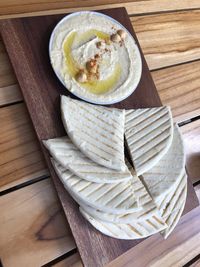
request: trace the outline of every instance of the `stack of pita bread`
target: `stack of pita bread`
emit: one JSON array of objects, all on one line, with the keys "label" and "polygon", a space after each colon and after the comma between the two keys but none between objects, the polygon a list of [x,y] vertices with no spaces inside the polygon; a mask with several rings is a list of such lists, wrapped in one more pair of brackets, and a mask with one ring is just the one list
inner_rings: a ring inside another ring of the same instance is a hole
[{"label": "stack of pita bread", "polygon": [[[52,163],[65,188],[79,205],[81,214],[99,231],[109,236],[120,239],[134,239],[143,238],[159,232],[166,238],[177,224],[183,211],[186,199],[187,187],[187,177],[185,171],[185,161],[183,144],[180,132],[177,125],[173,123],[171,112],[169,107],[150,108],[125,110],[97,106],[63,96],[61,96],[61,108],[62,120],[68,136],[43,141],[52,157]],[[129,152],[133,167],[124,156],[124,142]]]}]

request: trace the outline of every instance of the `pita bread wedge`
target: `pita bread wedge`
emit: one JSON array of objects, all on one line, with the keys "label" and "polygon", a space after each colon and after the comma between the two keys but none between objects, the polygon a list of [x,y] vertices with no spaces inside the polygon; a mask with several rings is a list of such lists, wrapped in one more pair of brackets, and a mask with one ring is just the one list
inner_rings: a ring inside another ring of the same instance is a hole
[{"label": "pita bread wedge", "polygon": [[62,96],[61,99],[61,109],[62,119],[65,129],[73,143],[89,158],[96,163],[109,168],[121,171],[126,171],[126,166],[124,160],[124,134],[125,112],[124,110],[115,109],[97,106],[80,101],[71,99],[70,97]]},{"label": "pita bread wedge", "polygon": [[[160,217],[160,213],[155,203],[151,197],[138,177],[136,178],[138,179],[134,178],[134,182],[132,184],[134,189],[134,193],[137,200],[138,204],[141,208],[142,209],[131,213],[125,213],[119,214],[107,213],[100,210],[95,209],[89,206],[84,205],[83,203],[79,203],[82,208],[82,210],[95,219],[104,221],[105,222],[118,223],[123,224],[142,221],[143,221],[153,217],[151,216],[156,216]],[[127,161],[127,166],[128,166],[131,172],[134,176],[134,171],[133,169]]]},{"label": "pita bread wedge", "polygon": [[156,233],[166,228],[166,225],[160,216],[153,215],[153,216],[146,220],[139,222],[133,222],[129,224],[117,224],[113,223],[105,222],[104,221],[95,219],[95,218],[88,214],[80,207],[80,211],[87,221],[92,224],[94,228],[95,228],[104,234],[111,237],[119,239],[128,239],[126,240],[144,238]]},{"label": "pita bread wedge", "polygon": [[151,197],[138,177],[136,178],[138,179],[134,178],[135,182],[133,183],[132,183],[134,191],[135,196],[137,200],[138,206],[142,209],[131,213],[123,213],[119,214],[107,213],[100,211],[102,210],[97,210],[89,206],[84,206],[86,205],[81,204],[83,210],[90,215],[95,218],[95,219],[113,223],[120,223],[120,224],[133,222],[137,221],[141,221],[145,220],[149,218],[153,215],[160,214],[158,210],[156,205]]},{"label": "pita bread wedge", "polygon": [[107,222],[124,224],[139,221],[143,221],[152,217],[152,215],[155,215],[160,214],[154,202],[152,201],[150,201],[150,202],[144,205],[141,210],[136,211],[131,213],[115,214],[111,213],[106,213],[102,211],[98,210],[95,209],[89,206],[81,205],[83,210],[89,215],[93,217],[98,220],[101,220]]},{"label": "pita bread wedge", "polygon": [[184,171],[179,182],[170,194],[167,194],[163,199],[161,203],[156,203],[159,210],[160,210],[161,214],[161,216],[165,219],[173,212],[176,210],[180,209],[182,201],[183,203],[185,199],[185,195],[183,193],[187,185],[187,177],[185,171],[184,169]]},{"label": "pita bread wedge", "polygon": [[[102,210],[102,211],[110,213],[126,213],[136,211],[142,208],[139,206],[137,200],[138,196],[134,194],[133,188],[134,178],[133,176],[133,181],[129,181],[115,184],[101,184],[90,182],[80,178],[72,173],[67,169],[64,168],[58,163],[52,158],[52,163],[57,174],[67,190],[76,200],[79,204],[88,205],[96,209]],[[142,201],[146,202],[146,197],[145,194],[142,198]]]},{"label": "pita bread wedge", "polygon": [[187,176],[185,172],[180,183],[174,193],[169,203],[163,211],[162,213],[162,217],[168,226],[165,230],[160,233],[166,238],[168,237],[178,223],[179,220],[184,209],[187,195]]},{"label": "pita bread wedge", "polygon": [[151,195],[155,201],[159,201],[161,199],[166,195],[173,191],[173,187],[175,188],[179,182],[183,173],[185,170],[185,164],[184,147],[183,142],[178,126],[174,124],[174,130],[172,143],[168,151],[160,160],[156,165],[147,172],[142,175],[143,181]]},{"label": "pita bread wedge", "polygon": [[138,176],[143,174],[148,171],[157,164],[160,159],[165,155],[169,148],[172,142],[173,132],[172,114],[169,107],[159,107],[157,108],[151,108],[131,110],[126,110],[125,121],[125,137],[129,152],[135,169]]},{"label": "pita bread wedge", "polygon": [[51,139],[43,142],[46,147],[55,160],[62,165],[62,167],[69,169],[73,173],[81,178],[91,182],[102,183],[114,183],[126,181],[132,179],[132,175],[126,166],[126,171],[119,171],[107,168],[96,163],[91,160],[87,157],[80,151],[78,149],[71,141],[67,136]]}]

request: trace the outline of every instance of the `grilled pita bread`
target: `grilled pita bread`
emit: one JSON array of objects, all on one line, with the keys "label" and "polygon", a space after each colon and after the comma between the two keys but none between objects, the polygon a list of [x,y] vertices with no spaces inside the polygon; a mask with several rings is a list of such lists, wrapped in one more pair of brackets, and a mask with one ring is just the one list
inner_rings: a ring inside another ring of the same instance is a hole
[{"label": "grilled pita bread", "polygon": [[[177,187],[172,194],[170,194],[171,197],[170,201],[166,196],[163,201],[165,201],[158,208],[161,212],[161,216],[159,212],[151,215],[148,219],[141,220],[131,221],[131,223],[123,224],[116,223],[106,222],[100,219],[101,218],[97,219],[93,216],[85,211],[85,207],[80,207],[80,211],[85,218],[98,230],[103,233],[109,236],[120,239],[132,239],[143,238],[159,232],[160,232],[166,239],[173,230],[177,224],[180,218],[185,206],[187,191],[187,177],[185,173],[184,173],[180,182]],[[159,231],[159,227],[163,230]],[[165,208],[160,207],[163,205]]]},{"label": "grilled pita bread", "polygon": [[[115,184],[100,184],[84,180],[70,172],[69,170],[64,168],[52,158],[52,163],[57,174],[60,179],[63,183],[66,189],[79,204],[88,205],[96,209],[106,212],[115,214],[133,212],[141,209],[138,199],[140,199],[138,195],[134,193],[134,183],[137,177],[133,177],[132,181],[123,182]],[[143,205],[148,201],[147,194],[143,196],[142,195],[141,200]]]},{"label": "grilled pita bread", "polygon": [[[98,220],[101,220],[107,222],[125,224],[123,223],[128,223],[138,221],[143,221],[153,216],[151,215],[158,215],[160,214],[153,200],[138,177],[134,178],[134,182],[132,184],[134,192],[134,194],[137,200],[138,206],[142,209],[131,213],[125,213],[117,214],[102,212],[101,210],[97,210],[89,206],[84,206],[86,205],[81,204],[82,208],[85,212],[93,217]],[[133,169],[128,165],[129,169],[134,173]]]},{"label": "grilled pita bread", "polygon": [[125,112],[124,110],[114,109],[98,106],[71,99],[70,97],[62,96],[61,99],[61,109],[62,119],[65,129],[73,143],[89,158],[96,163],[109,168],[121,171],[126,171],[126,166],[124,160],[124,134]]},{"label": "grilled pita bread", "polygon": [[133,175],[132,178],[132,185],[134,190],[133,194],[135,195],[138,205],[141,209],[132,213],[126,213],[120,214],[108,213],[92,208],[91,206],[85,205],[79,201],[78,202],[84,211],[96,219],[99,219],[103,221],[118,223],[129,223],[138,220],[138,221],[142,221],[152,217],[153,215],[158,216],[156,215],[160,216],[160,214],[153,200],[150,196],[146,190],[144,186],[138,177],[135,177],[135,173],[133,169],[127,160],[126,162],[129,169]]},{"label": "grilled pita bread", "polygon": [[157,108],[149,108],[143,109],[127,110],[125,114],[125,137],[129,152],[135,169],[138,176],[143,174],[148,171],[157,164],[160,159],[166,154],[172,142],[173,132],[173,128],[172,115],[169,107],[159,107]]},{"label": "grilled pita bread", "polygon": [[[142,181],[144,180],[146,187],[156,204],[150,204],[151,202],[143,208],[143,210],[137,212],[125,214],[110,214],[95,210],[90,207],[83,207],[84,210],[90,215],[97,219],[109,222],[120,223],[129,223],[136,220],[140,221],[145,219],[149,217],[157,208],[155,207],[157,206],[162,215],[168,215],[172,212],[173,208],[173,203],[172,199],[174,192],[177,188],[185,172],[185,166],[184,151],[183,142],[177,125],[175,125],[172,145],[164,157],[159,161],[157,165],[152,168],[149,172],[144,174]],[[178,192],[183,189],[179,186]],[[143,184],[140,182],[138,178],[138,184]],[[147,191],[144,187],[142,190]],[[164,213],[167,205],[168,208]],[[150,201],[151,199],[150,195],[149,197]]]},{"label": "grilled pita bread", "polygon": [[161,213],[161,215],[165,220],[174,210],[178,210],[180,207],[180,202],[183,202],[184,198],[180,198],[183,197],[182,191],[183,192],[187,184],[187,177],[185,171],[185,169],[181,176],[181,178],[176,186],[171,193],[166,195],[160,203],[156,203],[157,206]]},{"label": "grilled pita bread", "polygon": [[133,222],[129,224],[120,224],[105,222],[101,220],[98,219],[98,220],[93,217],[87,213],[80,207],[80,211],[87,221],[91,223],[95,228],[104,234],[111,237],[119,239],[135,239],[144,238],[161,231],[162,230],[166,228],[166,225],[162,219],[162,217],[158,215],[153,215],[148,219],[138,222],[139,221]]},{"label": "grilled pita bread", "polygon": [[78,149],[71,141],[67,136],[58,138],[50,139],[46,141],[42,141],[50,153],[57,162],[61,164],[63,168],[67,168],[74,174],[85,180],[98,183],[114,183],[126,181],[132,179],[132,175],[126,166],[126,171],[119,171],[107,168],[96,163],[91,160],[87,157],[80,151]]},{"label": "grilled pita bread", "polygon": [[99,210],[97,210],[89,206],[86,206],[81,204],[82,208],[85,212],[93,217],[98,220],[102,220],[102,221],[114,223],[125,224],[138,221],[143,221],[152,217],[152,215],[156,215],[160,214],[155,204],[151,199],[149,202],[141,207],[143,209],[130,213],[116,214],[110,213],[106,213]]},{"label": "grilled pita bread", "polygon": [[184,209],[185,204],[187,195],[187,177],[186,173],[184,173],[181,180],[176,189],[173,193],[169,202],[166,202],[166,199],[165,202],[165,207],[162,212],[162,217],[168,226],[165,230],[160,233],[165,237],[166,239],[173,230],[177,224],[179,220]]},{"label": "grilled pita bread", "polygon": [[172,144],[167,152],[160,160],[156,165],[147,172],[142,175],[143,181],[154,200],[156,201],[163,198],[166,195],[173,191],[173,187],[176,187],[178,182],[179,182],[183,173],[185,169],[185,164],[184,147],[183,142],[178,126],[174,124],[174,130]]}]

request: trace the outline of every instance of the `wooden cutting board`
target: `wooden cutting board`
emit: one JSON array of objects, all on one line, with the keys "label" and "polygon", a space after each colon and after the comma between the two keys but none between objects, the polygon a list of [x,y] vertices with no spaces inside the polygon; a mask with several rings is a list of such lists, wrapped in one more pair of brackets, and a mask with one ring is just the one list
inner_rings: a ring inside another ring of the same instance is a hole
[{"label": "wooden cutting board", "polygon": [[[48,154],[42,145],[41,140],[66,135],[61,121],[60,112],[60,94],[70,95],[69,93],[63,86],[56,77],[51,67],[48,54],[48,46],[51,33],[58,21],[63,18],[66,14],[61,15],[56,15],[35,17],[12,19],[1,21],[1,33],[23,94],[38,138],[40,142],[52,177],[69,223],[84,265],[88,267],[98,267],[103,266],[143,240],[137,240],[127,241],[114,239],[101,234],[85,221],[78,211],[78,206],[68,194],[57,177],[51,165]],[[142,77],[137,89],[130,97],[123,101],[112,106],[120,108],[127,108],[150,107],[161,106],[161,102],[151,76],[143,55],[141,50],[143,68]],[[126,27],[138,43],[127,13],[124,8],[114,9],[99,11],[112,17],[117,20]],[[188,182],[188,196],[185,211],[186,212],[199,205],[194,191],[191,182]]]}]

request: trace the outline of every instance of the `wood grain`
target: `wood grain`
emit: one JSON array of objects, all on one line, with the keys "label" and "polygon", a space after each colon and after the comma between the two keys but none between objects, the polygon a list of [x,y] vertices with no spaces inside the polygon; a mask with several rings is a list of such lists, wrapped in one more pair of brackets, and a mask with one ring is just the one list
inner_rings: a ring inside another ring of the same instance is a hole
[{"label": "wood grain", "polygon": [[[54,75],[48,60],[48,44],[49,36],[54,26],[63,16],[49,16],[45,17],[19,19],[4,21],[1,26],[2,36],[5,42],[13,65],[30,113],[39,140],[51,138],[65,134],[59,115],[59,95],[63,93],[68,93],[58,81]],[[78,207],[65,191],[59,180],[56,176],[49,161],[48,155],[45,150],[45,156],[65,211],[68,220],[74,236],[83,261],[86,266],[101,266],[123,253],[141,241],[142,240],[125,241],[113,239],[105,236],[98,232],[89,225],[78,212]],[[133,95],[115,106],[120,108],[145,107],[160,106],[161,103],[143,57],[143,74],[139,85]],[[135,36],[127,15],[124,9],[118,9],[103,12],[117,19],[128,28],[131,33]],[[187,210],[191,209],[197,205],[197,201],[192,187],[190,185],[188,193]]]},{"label": "wood grain", "polygon": [[14,72],[9,59],[3,43],[4,42],[0,41],[0,76],[0,88],[12,85],[17,83],[16,76],[15,78]]},{"label": "wood grain", "polygon": [[[153,78],[163,103],[163,104],[171,106],[173,114],[175,120],[180,122],[196,116],[200,113],[200,92],[199,85],[200,81],[199,77],[200,61],[189,63],[152,72]],[[27,157],[22,155],[20,151],[21,148],[17,147],[11,153],[12,157],[3,169],[1,169],[0,174],[2,174],[2,178],[0,180],[1,190],[6,189],[14,185],[16,185],[24,181],[30,180],[43,174],[47,174],[47,172],[38,172],[38,168],[45,168],[43,164],[40,162],[41,156],[39,150],[34,152],[35,156],[33,157],[28,154],[31,159],[32,163],[37,159],[34,167],[27,162]],[[0,88],[0,104],[4,105],[18,100],[22,97],[17,85],[12,85],[5,88]],[[34,134],[27,115],[23,113],[27,110],[23,108],[19,108],[20,112],[19,117],[23,125],[22,131],[25,129],[29,128],[30,135],[34,141]],[[190,159],[187,164],[187,167],[192,179],[194,182],[199,179],[199,174],[195,179],[195,173],[198,168],[198,160],[196,164]],[[24,150],[30,151],[30,143],[26,143],[21,137],[21,132],[18,132],[17,136],[12,135],[14,140],[21,138],[21,143],[23,144]],[[4,120],[4,124],[5,129],[11,126],[6,126],[6,124],[16,124],[6,117],[7,121]],[[8,177],[4,171],[6,167],[11,170],[11,174]],[[190,136],[192,133],[193,127],[188,124],[187,129],[190,130]],[[12,111],[9,112],[10,119],[13,115],[11,113],[15,113],[15,109],[11,108]],[[16,156],[15,164],[13,164],[13,156]],[[186,134],[186,147],[187,145],[187,132]],[[4,149],[9,151],[9,147]],[[16,174],[13,177],[12,173]],[[17,167],[17,173],[16,170],[16,165]],[[197,143],[196,138],[195,141]],[[193,147],[195,147],[193,143]]]},{"label": "wood grain", "polygon": [[171,107],[174,119],[178,122],[185,121],[194,117],[198,116],[200,113],[200,77],[199,73],[200,67],[200,59],[199,61],[185,64],[164,69],[156,71],[154,71],[151,73],[160,97],[164,105],[168,105]]},{"label": "wood grain", "polygon": [[75,254],[71,256],[66,258],[59,262],[53,265],[52,267],[83,267],[83,266],[79,253],[75,253]]},{"label": "wood grain", "polygon": [[[178,122],[181,122],[197,116],[200,114],[200,90],[199,86],[200,80],[199,74],[200,64],[200,60],[195,62],[187,63],[177,66],[175,66],[151,72],[155,84],[163,104],[171,107],[174,119]],[[20,89],[18,84],[14,84],[9,86],[0,88],[0,106],[19,101],[23,100]]]},{"label": "wood grain", "polygon": [[194,187],[195,189],[196,194],[200,204],[200,184],[199,184]]},{"label": "wood grain", "polygon": [[146,13],[167,11],[174,10],[189,9],[200,8],[199,0],[172,0],[174,1],[166,0],[161,1],[157,0],[127,0],[122,3],[118,0],[84,0],[67,1],[67,3],[62,0],[55,1],[51,0],[32,0],[30,3],[25,0],[1,0],[0,5],[0,18],[20,17],[25,16],[58,14],[77,11],[82,10],[92,10],[121,7],[125,7],[129,14],[137,14]]},{"label": "wood grain", "polygon": [[4,267],[24,267],[28,266],[31,267],[40,266],[69,251],[75,247],[74,241],[65,218],[59,204],[55,190],[50,179],[42,181],[5,195],[0,198],[0,225],[0,254],[2,263]]},{"label": "wood grain", "polygon": [[[151,4],[150,9],[149,8],[147,12],[158,11],[164,7],[164,10],[188,8],[188,2],[186,1],[174,1],[173,5],[169,5],[168,1],[159,1],[159,4],[157,3],[158,1],[136,1],[139,3],[125,3],[125,4],[128,8],[129,13],[138,13],[143,13],[146,6],[150,4]],[[17,84],[12,84],[16,79],[15,78],[12,74],[6,74],[6,73],[10,72],[6,70],[5,75],[2,75],[5,69],[2,72],[2,68],[0,65],[0,82],[6,83],[10,84],[9,81],[10,79],[12,82],[11,85],[6,86],[0,88],[0,104],[11,103],[18,101],[22,99],[22,97]],[[58,264],[54,265],[57,267],[58,265],[59,267],[64,266],[72,266],[77,267],[82,266],[80,260],[78,253],[64,260]],[[195,1],[191,1],[189,9],[190,8],[194,7],[198,7],[199,2],[197,0],[196,3],[197,6],[195,6]],[[3,65],[7,64],[7,59],[2,59],[1,54],[0,57],[0,61]],[[60,223],[60,221],[64,218],[60,218],[58,223],[57,221],[56,224],[56,228]],[[36,6],[37,9],[42,3],[41,3]],[[195,188],[197,193],[200,191],[196,189],[198,186]],[[178,115],[178,117],[182,116],[183,115],[184,117],[184,114],[180,114],[182,115]],[[190,92],[190,97],[192,97],[192,92]],[[26,8],[25,4],[22,8]],[[18,266],[26,266],[22,264]],[[163,100],[162,95],[160,95],[162,100]],[[155,83],[156,83],[155,77],[154,79]],[[195,109],[194,112],[198,112]],[[193,266],[199,266],[197,264]],[[187,115],[189,114],[187,110]],[[12,73],[12,70],[9,71]],[[170,80],[166,82],[170,82]],[[17,266],[16,264],[15,262],[15,266]],[[0,4],[1,5],[3,1]],[[49,259],[52,260],[52,258]],[[14,7],[13,10],[14,12]],[[60,12],[62,11],[57,11]],[[163,62],[162,60],[161,63]]]},{"label": "wood grain", "polygon": [[6,104],[12,103],[17,101],[21,101],[22,100],[22,96],[18,85],[17,86],[17,81],[12,67],[6,51],[2,41],[0,41],[0,107]]},{"label": "wood grain", "polygon": [[[187,44],[191,44],[196,43],[196,38],[200,40],[196,27],[200,28],[200,24],[197,23],[197,16],[193,16],[193,12],[178,12],[174,13],[171,13],[153,16],[146,16],[141,18],[146,19],[142,25],[140,18],[135,17],[133,23],[142,45],[150,67],[156,62],[156,67],[161,68],[168,61],[169,57],[173,59],[173,64],[182,63],[185,61],[185,56],[181,57],[183,53],[187,54],[189,60],[193,60],[193,55],[190,50],[191,46]],[[198,71],[200,67],[200,61],[197,62],[189,63],[174,67],[152,72],[155,83],[163,103],[171,106],[174,114],[178,121],[182,121],[199,114],[199,81]],[[1,60],[0,83],[0,105],[16,102],[22,99],[20,92],[17,90],[18,86],[12,82],[16,80],[13,74],[8,57],[1,42],[1,55],[7,60]],[[184,104],[188,98],[190,102],[190,105],[181,105],[182,100]],[[154,53],[149,53],[148,46],[154,49]],[[186,50],[184,51],[180,51],[180,46],[184,46],[185,44]],[[173,35],[170,39],[168,37],[171,31],[173,27]],[[190,24],[184,22],[189,15]],[[152,19],[151,26],[153,27],[148,27],[149,23],[148,18]],[[169,27],[169,22],[174,25]],[[174,51],[170,50],[173,45]],[[160,36],[164,36],[161,41]],[[166,49],[170,49],[166,54]],[[164,24],[168,25],[166,28]],[[156,57],[160,54],[159,58]],[[150,39],[149,36],[153,36]],[[2,86],[8,86],[5,88]],[[148,40],[148,45],[146,43]]]},{"label": "wood grain", "polygon": [[136,266],[145,267],[149,266],[154,267],[158,267],[162,266],[167,267],[178,267],[182,266],[188,262],[200,253],[200,223],[199,225],[200,218],[200,207],[198,207],[181,218],[180,222],[171,235],[166,241],[158,234],[151,237],[147,239],[141,243],[118,258],[114,261],[107,265],[107,267],[129,267]]},{"label": "wood grain", "polygon": [[23,98],[20,90],[18,84],[14,84],[6,87],[0,87],[0,107],[8,104],[15,103],[19,101],[22,101]]},{"label": "wood grain", "polygon": [[[50,34],[55,25],[63,16],[49,16],[47,17],[40,17],[20,19],[4,21],[1,25],[1,32],[14,68],[24,96],[39,140],[51,138],[58,136],[63,135],[64,131],[59,114],[59,98],[62,93],[68,93],[55,77],[49,63],[48,50],[48,42]],[[53,170],[47,153],[45,153],[46,157],[48,163],[68,220],[80,252],[83,261],[86,266],[101,266],[118,256],[142,240],[124,241],[118,240],[107,237],[96,231],[92,226],[88,224],[80,214],[77,206],[67,194]],[[162,105],[160,101],[144,59],[143,57],[143,74],[138,88],[132,96],[115,106],[129,108],[134,107],[157,106]],[[128,28],[130,32],[134,35],[128,16],[124,9],[118,9],[105,12],[105,13],[112,16],[117,19]],[[191,201],[191,207],[195,206],[195,202]],[[190,196],[193,197],[192,191]]]},{"label": "wood grain", "polygon": [[200,181],[200,119],[197,120],[192,122],[185,125],[181,127],[181,131],[183,134],[184,138],[184,142],[186,154],[186,163],[188,172],[193,182],[194,183],[198,181]]},{"label": "wood grain", "polygon": [[6,107],[0,109],[0,120],[1,124],[0,139],[1,140],[0,145],[0,191],[2,191],[13,186],[32,179],[40,176],[48,174],[38,143],[30,121],[30,118],[25,107],[25,104],[21,103]]},{"label": "wood grain", "polygon": [[139,40],[150,70],[168,66],[193,60],[200,59],[200,11],[191,11],[189,12],[180,12],[166,13],[154,15],[145,16],[131,17],[131,20],[136,33]]}]

